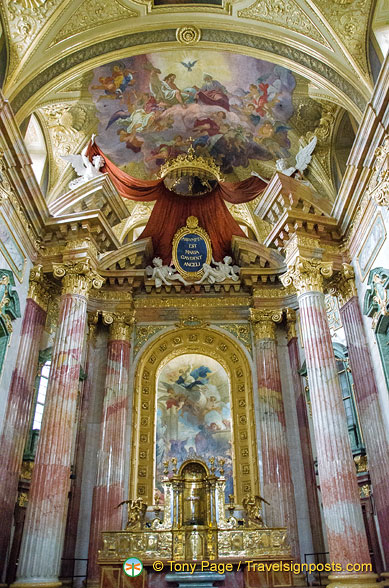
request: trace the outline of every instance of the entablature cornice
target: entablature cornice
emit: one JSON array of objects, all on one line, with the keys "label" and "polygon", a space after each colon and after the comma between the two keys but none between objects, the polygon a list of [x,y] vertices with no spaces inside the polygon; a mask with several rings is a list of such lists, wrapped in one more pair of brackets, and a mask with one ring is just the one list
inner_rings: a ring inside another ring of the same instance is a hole
[{"label": "entablature cornice", "polygon": [[114,226],[129,216],[129,212],[124,203],[123,199],[118,193],[107,173],[101,175],[81,184],[75,188],[62,195],[53,202],[49,204],[49,211],[54,217],[59,217],[65,214],[73,214],[82,213],[86,210],[100,210],[103,214],[110,226]]},{"label": "entablature cornice", "polygon": [[123,245],[117,250],[109,252],[101,258],[99,265],[102,270],[116,271],[117,270],[138,269],[146,266],[146,260],[152,259],[153,251],[152,239],[150,237],[143,239],[134,241],[134,242]]},{"label": "entablature cornice", "polygon": [[262,219],[274,225],[285,210],[294,208],[299,210],[303,213],[310,213],[319,216],[325,216],[330,217],[332,206],[328,199],[315,192],[306,184],[280,172],[276,172],[271,179],[266,189],[262,195],[259,204],[253,212]]},{"label": "entablature cornice", "polygon": [[99,210],[89,210],[82,213],[74,213],[58,217],[51,217],[46,221],[44,231],[43,241],[46,246],[51,248],[57,246],[60,250],[69,242],[76,238],[77,239],[88,236],[92,237],[96,244],[98,251],[101,253],[113,248],[119,248],[120,244],[117,238],[103,213]]},{"label": "entablature cornice", "polygon": [[275,270],[285,271],[285,261],[281,254],[275,250],[269,248],[265,245],[244,237],[232,236],[232,249],[236,263],[242,268],[250,268],[251,271],[254,265],[256,268],[269,269],[269,273]]}]

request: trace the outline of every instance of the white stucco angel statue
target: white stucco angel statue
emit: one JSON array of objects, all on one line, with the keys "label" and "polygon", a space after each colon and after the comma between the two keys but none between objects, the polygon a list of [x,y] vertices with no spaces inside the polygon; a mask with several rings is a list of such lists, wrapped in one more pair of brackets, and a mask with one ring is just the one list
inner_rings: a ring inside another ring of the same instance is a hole
[{"label": "white stucco angel statue", "polygon": [[304,147],[301,147],[299,151],[296,156],[295,165],[287,168],[287,159],[278,159],[276,162],[276,169],[285,175],[295,177],[295,179],[301,180],[305,177],[303,173],[309,164],[312,158],[312,154],[315,148],[317,142],[317,138],[315,135],[312,140]]},{"label": "white stucco angel statue", "polygon": [[232,266],[232,258],[229,256],[225,256],[222,262],[216,262],[212,257],[212,263],[217,267],[212,267],[210,264],[204,263],[203,268],[204,273],[201,279],[194,283],[202,283],[206,281],[211,284],[218,283],[222,282],[227,279],[231,279],[235,281],[239,280],[239,273],[240,269],[237,265]]},{"label": "white stucco angel statue", "polygon": [[[105,164],[104,158],[99,155],[95,155],[92,159],[92,163],[86,155],[88,144],[86,146],[80,154],[76,154],[61,156],[61,158],[72,165],[79,177],[73,180],[69,184],[69,188],[73,189],[85,182],[102,174],[99,169]],[[95,135],[92,135],[91,139],[92,145],[94,142]]]},{"label": "white stucco angel statue", "polygon": [[153,259],[153,263],[154,267],[148,265],[145,269],[146,275],[151,279],[155,279],[155,285],[157,288],[162,286],[162,284],[169,285],[173,282],[177,280],[184,284],[184,285],[188,285],[188,283],[179,273],[175,271],[173,267],[164,265],[162,259],[158,257]]}]

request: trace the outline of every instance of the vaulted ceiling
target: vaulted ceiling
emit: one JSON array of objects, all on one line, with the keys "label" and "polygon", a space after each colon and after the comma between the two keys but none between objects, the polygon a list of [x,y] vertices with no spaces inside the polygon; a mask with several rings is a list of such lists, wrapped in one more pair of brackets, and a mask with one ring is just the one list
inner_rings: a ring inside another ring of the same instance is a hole
[{"label": "vaulted ceiling", "polygon": [[[90,0],[6,0],[0,4],[7,64],[2,90],[10,102],[20,125],[34,112],[42,127],[47,142],[50,167],[47,196],[51,201],[64,190],[64,185],[72,176],[72,171],[59,156],[79,151],[93,132],[101,128],[101,119],[89,88],[97,67],[120,62],[134,56],[163,53],[177,62],[179,58],[213,51],[217,62],[217,52],[228,52],[262,60],[291,70],[296,83],[293,92],[293,113],[288,122],[290,128],[291,156],[315,134],[318,138],[310,179],[332,201],[337,189],[332,162],[335,137],[338,127],[348,128],[343,116],[347,111],[351,116],[350,121],[359,121],[373,87],[368,48],[370,25],[375,6],[374,0],[210,0],[205,4],[198,0],[192,5],[185,0]],[[234,172],[236,177],[242,177],[252,169],[270,176],[276,160],[268,161],[254,162],[247,171],[238,167]],[[240,215],[252,217],[251,212],[242,209]]]}]

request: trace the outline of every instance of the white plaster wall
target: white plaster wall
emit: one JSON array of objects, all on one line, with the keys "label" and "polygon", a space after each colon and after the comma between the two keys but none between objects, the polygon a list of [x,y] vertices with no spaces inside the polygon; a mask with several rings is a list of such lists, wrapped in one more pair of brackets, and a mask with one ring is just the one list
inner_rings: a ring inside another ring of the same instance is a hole
[{"label": "white plaster wall", "polygon": [[[77,540],[75,552],[75,558],[88,558],[89,538],[93,490],[96,481],[97,465],[97,454],[99,446],[100,432],[100,425],[104,392],[104,388],[107,358],[107,335],[105,331],[97,333],[96,344],[94,354],[94,368],[88,375],[91,379],[91,386],[92,386],[88,417],[85,452],[82,476],[82,481],[80,510],[77,535]],[[80,568],[83,572],[85,568],[83,564]]]},{"label": "white plaster wall", "polygon": [[[371,354],[376,380],[379,392],[379,398],[386,431],[389,439],[389,395],[378,347],[374,333],[371,327],[372,319],[366,316],[363,316],[366,334]],[[380,266],[389,269],[389,211],[383,207],[377,207],[379,212],[383,218],[387,236],[386,240],[371,265],[370,270]],[[362,312],[363,312],[364,297],[367,290],[368,273],[363,282],[359,271],[358,265],[354,259],[353,264],[355,271],[357,291]],[[372,224],[376,217],[377,213],[372,217]]]},{"label": "white plaster wall", "polygon": [[[19,346],[21,328],[25,309],[28,290],[28,282],[29,274],[32,264],[28,258],[25,266],[22,283],[20,283],[14,272],[15,284],[15,288],[19,297],[21,318],[16,319],[12,321],[13,331],[10,338],[0,378],[0,431],[2,430],[4,422],[5,413],[12,374],[14,368]],[[12,269],[2,254],[0,252],[0,269],[12,270]]]},{"label": "white plaster wall", "polygon": [[298,527],[300,551],[301,560],[304,561],[304,553],[313,553],[313,548],[308,506],[307,495],[299,432],[296,407],[293,387],[291,370],[285,333],[282,329],[278,329],[277,337],[278,347],[278,356],[279,362],[285,414],[290,464],[294,489]]}]

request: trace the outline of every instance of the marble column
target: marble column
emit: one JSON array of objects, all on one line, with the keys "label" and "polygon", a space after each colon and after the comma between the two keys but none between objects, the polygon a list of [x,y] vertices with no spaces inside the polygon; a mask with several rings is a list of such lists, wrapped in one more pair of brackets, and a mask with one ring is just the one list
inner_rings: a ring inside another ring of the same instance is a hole
[{"label": "marble column", "polygon": [[86,377],[83,386],[79,420],[75,446],[76,450],[74,462],[74,478],[71,485],[71,498],[69,504],[63,553],[63,562],[61,568],[61,577],[67,578],[71,575],[73,568],[73,559],[75,555],[81,501],[82,481],[86,443],[88,419],[90,409],[91,399],[94,398],[94,389],[93,384],[96,380],[93,375],[98,368],[96,360],[97,356],[96,351],[96,332],[99,314],[98,312],[88,313],[88,326],[87,349],[85,367]]},{"label": "marble column", "polygon": [[105,530],[120,530],[122,526],[123,514],[122,507],[116,508],[124,500],[125,482],[125,461],[127,453],[126,448],[126,429],[128,409],[128,394],[130,355],[131,315],[103,313],[103,322],[110,325],[107,355],[107,366],[100,434],[100,444],[97,457],[98,465],[96,482],[93,495],[89,550],[88,554],[89,562],[88,583],[93,584],[97,583],[99,579],[99,567],[97,563],[97,554],[101,540],[101,532]]},{"label": "marble column", "polygon": [[343,264],[343,272],[339,274],[335,280],[335,285],[340,305],[340,314],[346,338],[350,365],[353,378],[355,397],[367,454],[370,477],[372,481],[374,501],[379,524],[382,546],[387,570],[389,566],[389,445],[384,426],[372,361],[364,329],[363,319],[357,295],[354,279],[354,271],[351,265]]},{"label": "marble column", "polygon": [[317,489],[316,484],[316,479],[310,434],[304,388],[301,378],[298,372],[300,368],[300,363],[297,334],[296,333],[296,312],[292,309],[288,308],[286,312],[287,318],[287,328],[288,350],[289,357],[292,375],[292,381],[295,399],[300,441],[303,463],[305,482],[307,490],[307,499],[314,552],[319,553],[325,553],[325,548],[322,527],[322,523]]},{"label": "marble column", "polygon": [[60,567],[65,529],[71,466],[81,358],[85,331],[87,298],[89,290],[93,287],[100,288],[104,280],[91,269],[90,261],[86,259],[81,261],[54,265],[54,277],[62,278],[62,292],[60,303],[59,320],[53,346],[52,361],[42,425],[31,483],[16,581],[13,586],[23,586],[30,585],[50,587],[59,586],[58,575]]},{"label": "marble column", "polygon": [[42,266],[36,266],[31,269],[30,276],[30,283],[20,336],[20,343],[10,385],[3,430],[0,440],[2,463],[0,470],[0,509],[1,517],[0,540],[0,580],[3,574],[12,527],[13,515],[17,497],[19,477],[23,458],[23,454],[29,430],[31,410],[34,394],[34,384],[37,373],[40,344],[47,314],[48,292],[45,285]]},{"label": "marble column", "polygon": [[294,490],[291,473],[286,430],[286,426],[276,339],[276,322],[280,322],[282,317],[282,311],[251,309],[251,319],[253,327],[255,340],[258,390],[259,398],[259,422],[263,471],[263,487],[261,493],[270,504],[264,506],[266,524],[270,527],[287,527],[293,558],[300,558]]},{"label": "marble column", "polygon": [[347,563],[371,563],[363,519],[354,461],[351,453],[345,413],[325,305],[323,290],[323,278],[332,276],[332,263],[297,256],[281,279],[285,287],[293,283],[297,291],[300,310],[301,332],[304,345],[311,400],[313,422],[316,445],[322,501],[328,541],[330,561],[341,565],[343,572],[329,575],[330,586],[375,585],[376,574],[347,573]]}]

